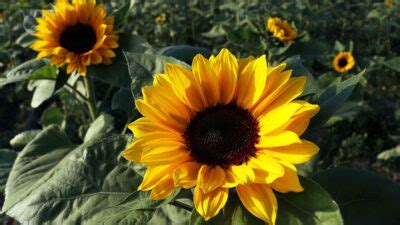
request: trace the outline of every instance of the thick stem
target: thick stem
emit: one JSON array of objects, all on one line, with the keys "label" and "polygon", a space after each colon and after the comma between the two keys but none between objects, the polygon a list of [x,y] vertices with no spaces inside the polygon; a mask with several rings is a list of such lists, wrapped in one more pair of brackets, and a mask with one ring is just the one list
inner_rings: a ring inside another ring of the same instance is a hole
[{"label": "thick stem", "polygon": [[186,210],[190,212],[194,211],[193,210],[193,206],[192,208],[191,206],[181,202],[174,200],[169,203],[170,204]]},{"label": "thick stem", "polygon": [[92,80],[86,76],[83,77],[86,90],[87,97],[87,101],[86,102],[88,106],[89,110],[89,113],[92,120],[93,121],[96,119],[97,115],[96,102],[94,94],[93,83],[92,85]]}]

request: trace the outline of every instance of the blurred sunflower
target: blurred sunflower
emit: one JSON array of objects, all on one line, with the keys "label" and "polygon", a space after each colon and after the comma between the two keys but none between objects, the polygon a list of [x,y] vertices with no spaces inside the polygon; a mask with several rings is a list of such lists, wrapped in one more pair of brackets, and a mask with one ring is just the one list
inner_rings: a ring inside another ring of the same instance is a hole
[{"label": "blurred sunflower", "polygon": [[279,18],[275,17],[270,17],[266,22],[268,31],[271,32],[273,37],[274,37],[280,41],[285,42],[292,42],[297,36],[297,32],[290,25],[287,21],[283,21]]},{"label": "blurred sunflower", "polygon": [[57,0],[52,10],[42,10],[43,17],[36,19],[38,23],[36,27],[37,32],[33,34],[38,38],[30,47],[39,53],[36,58],[51,57],[51,63],[59,67],[68,64],[67,69],[67,74],[77,70],[81,75],[86,76],[86,67],[92,64],[100,64],[98,63],[111,64],[110,58],[116,57],[113,49],[118,47],[118,37],[113,26],[115,17],[107,16],[105,6],[101,4],[96,5],[96,0],[72,0],[72,4],[67,0]]},{"label": "blurred sunflower", "polygon": [[166,20],[166,16],[164,15],[160,15],[155,18],[155,22],[161,24],[165,22]]},{"label": "blurred sunflower", "polygon": [[337,72],[343,73],[347,72],[352,69],[355,65],[355,60],[351,53],[343,51],[342,51],[335,56],[332,62],[332,64],[334,68]]},{"label": "blurred sunflower", "polygon": [[224,48],[216,57],[212,56],[208,59],[199,54],[193,60],[191,70],[178,65],[170,64],[165,65],[165,74],[156,75],[152,86],[142,87],[143,98],[135,101],[136,107],[143,116],[129,125],[136,138],[124,151],[123,155],[127,160],[148,165],[139,190],[151,192],[150,197],[154,200],[164,199],[170,195],[174,189],[180,187],[188,189],[194,187],[194,205],[199,214],[208,220],[218,214],[227,202],[229,188],[235,188],[242,203],[253,215],[270,224],[275,224],[277,212],[277,202],[273,190],[280,192],[299,192],[303,190],[298,178],[295,164],[306,162],[320,150],[315,144],[299,138],[307,128],[311,118],[318,112],[319,106],[300,100],[293,100],[302,93],[306,79],[302,77],[290,78],[292,70],[284,70],[286,64],[281,64],[275,67],[268,66],[265,55],[256,59],[252,57],[239,60]]}]

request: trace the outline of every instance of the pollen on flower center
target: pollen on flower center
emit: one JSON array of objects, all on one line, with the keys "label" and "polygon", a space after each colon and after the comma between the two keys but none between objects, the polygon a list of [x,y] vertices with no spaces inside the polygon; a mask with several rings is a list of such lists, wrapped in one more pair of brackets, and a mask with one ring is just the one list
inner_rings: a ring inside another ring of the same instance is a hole
[{"label": "pollen on flower center", "polygon": [[96,34],[92,27],[92,26],[86,24],[78,23],[77,24],[70,26],[66,27],[64,31],[60,34],[60,40],[59,38],[60,45],[69,51],[79,54],[81,54],[87,52],[92,49],[96,42]]},{"label": "pollen on flower center", "polygon": [[258,127],[258,122],[253,117],[248,110],[243,109],[232,103],[225,105],[219,105],[211,107],[197,113],[191,120],[187,127],[183,136],[190,151],[192,156],[197,162],[214,166],[226,167],[233,164],[239,165],[247,161],[250,156],[255,156],[256,151],[255,144],[259,142]]},{"label": "pollen on flower center", "polygon": [[347,60],[345,58],[341,58],[338,62],[339,67],[345,67],[347,64]]}]

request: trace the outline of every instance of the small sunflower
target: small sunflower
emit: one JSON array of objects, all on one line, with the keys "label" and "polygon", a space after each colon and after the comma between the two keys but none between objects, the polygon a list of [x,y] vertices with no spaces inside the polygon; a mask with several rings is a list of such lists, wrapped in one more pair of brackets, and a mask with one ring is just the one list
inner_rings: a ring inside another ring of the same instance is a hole
[{"label": "small sunflower", "polygon": [[287,21],[283,21],[279,18],[275,17],[269,17],[266,23],[268,31],[272,33],[272,36],[279,40],[279,41],[286,42],[292,42],[297,36],[297,32],[290,25]]},{"label": "small sunflower", "polygon": [[337,72],[343,73],[347,72],[352,69],[355,65],[355,60],[351,53],[343,51],[342,51],[335,56],[332,62],[332,64],[334,68]]},{"label": "small sunflower", "polygon": [[155,18],[155,22],[161,24],[165,22],[166,20],[166,16],[164,15],[160,15]]},{"label": "small sunflower", "polygon": [[275,223],[277,212],[277,202],[273,190],[280,192],[299,192],[303,190],[298,178],[295,164],[306,162],[320,150],[316,145],[300,138],[314,115],[318,112],[319,106],[300,100],[293,100],[302,93],[306,81],[305,77],[290,78],[292,70],[285,70],[285,63],[274,67],[268,66],[265,55],[256,59],[252,57],[239,60],[224,48],[216,57],[212,56],[208,59],[199,54],[193,59],[192,70],[173,64],[165,64],[165,74],[155,75],[153,86],[142,87],[143,99],[137,99],[134,104],[143,116],[129,125],[136,138],[124,151],[123,155],[127,160],[147,165],[147,170],[138,190],[151,191],[150,197],[154,200],[163,199],[170,195],[175,188],[194,188],[194,205],[199,214],[208,220],[216,215],[226,204],[230,188],[235,188],[242,203],[253,215],[271,224]]},{"label": "small sunflower", "polygon": [[113,49],[118,47],[118,37],[114,29],[114,16],[107,16],[105,6],[101,4],[96,5],[96,0],[72,0],[72,4],[67,0],[57,0],[52,10],[42,10],[43,18],[37,18],[38,25],[36,27],[37,32],[33,35],[39,39],[33,43],[31,48],[39,52],[36,58],[51,57],[51,63],[59,67],[68,64],[67,69],[68,74],[76,70],[82,75],[86,75],[86,67],[92,64],[100,64],[98,63],[111,64],[110,58],[116,57]]}]

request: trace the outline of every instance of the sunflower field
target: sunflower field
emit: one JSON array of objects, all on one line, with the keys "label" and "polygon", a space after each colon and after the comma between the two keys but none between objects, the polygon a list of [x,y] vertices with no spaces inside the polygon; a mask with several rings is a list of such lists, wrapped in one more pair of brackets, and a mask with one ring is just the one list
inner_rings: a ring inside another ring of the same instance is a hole
[{"label": "sunflower field", "polygon": [[280,0],[190,0],[1,0],[0,8],[0,223],[5,225],[26,224],[111,224],[170,225],[399,225],[400,221],[400,0],[298,0],[294,1]]}]

